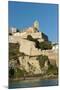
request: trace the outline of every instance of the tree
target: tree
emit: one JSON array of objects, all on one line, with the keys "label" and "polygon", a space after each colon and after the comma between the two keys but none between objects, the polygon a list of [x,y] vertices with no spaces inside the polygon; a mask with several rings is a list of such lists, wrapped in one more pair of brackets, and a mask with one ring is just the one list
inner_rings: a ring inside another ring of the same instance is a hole
[{"label": "tree", "polygon": [[12,34],[13,33],[9,33],[10,37]]},{"label": "tree", "polygon": [[14,77],[14,72],[15,72],[13,68],[11,67],[9,70],[9,77],[12,78]]},{"label": "tree", "polygon": [[37,40],[36,44],[36,48],[40,49],[39,48],[42,50],[45,50],[52,49],[52,44],[46,41],[42,42],[39,43]]},{"label": "tree", "polygon": [[31,35],[28,35],[27,38],[27,40],[34,41],[36,40],[34,39],[33,39]]},{"label": "tree", "polygon": [[16,32],[20,32],[18,28],[16,31]]},{"label": "tree", "polygon": [[49,61],[48,56],[44,55],[43,57],[43,55],[39,55],[37,58],[38,61],[39,59],[39,63],[42,69],[44,67],[45,61]]}]

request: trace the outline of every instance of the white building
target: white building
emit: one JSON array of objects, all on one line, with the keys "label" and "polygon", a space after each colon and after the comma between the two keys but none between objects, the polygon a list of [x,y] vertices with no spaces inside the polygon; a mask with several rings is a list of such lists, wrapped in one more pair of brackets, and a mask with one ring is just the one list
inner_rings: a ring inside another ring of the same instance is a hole
[{"label": "white building", "polygon": [[17,31],[15,27],[11,27],[13,28],[9,28],[9,33],[15,33]]},{"label": "white building", "polygon": [[23,33],[17,32],[12,35],[14,36],[22,36],[26,34],[26,32],[21,32]]},{"label": "white building", "polygon": [[59,47],[59,45],[57,44],[53,44],[52,50],[58,51]]}]

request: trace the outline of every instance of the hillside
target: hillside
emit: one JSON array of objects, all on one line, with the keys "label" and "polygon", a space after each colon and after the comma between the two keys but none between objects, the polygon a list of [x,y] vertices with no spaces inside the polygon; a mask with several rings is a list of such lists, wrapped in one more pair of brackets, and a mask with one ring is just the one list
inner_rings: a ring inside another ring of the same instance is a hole
[{"label": "hillside", "polygon": [[9,74],[10,78],[23,77],[31,76],[40,75],[38,76],[45,75],[53,75],[53,76],[58,74],[58,64],[56,63],[57,59],[56,57],[58,57],[58,53],[57,55],[53,50],[52,52],[52,46],[51,42],[47,41],[49,40],[45,38],[46,36],[45,34],[43,37],[42,33],[38,33],[40,32],[36,33],[33,33],[29,34],[31,33],[21,36],[9,36]]}]

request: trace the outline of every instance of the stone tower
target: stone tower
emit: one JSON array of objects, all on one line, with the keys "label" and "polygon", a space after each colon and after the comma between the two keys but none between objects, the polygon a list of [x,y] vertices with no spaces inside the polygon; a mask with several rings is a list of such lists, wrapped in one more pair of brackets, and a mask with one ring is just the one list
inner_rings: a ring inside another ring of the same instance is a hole
[{"label": "stone tower", "polygon": [[35,20],[33,26],[35,32],[38,32],[39,30],[39,21],[37,20]]}]

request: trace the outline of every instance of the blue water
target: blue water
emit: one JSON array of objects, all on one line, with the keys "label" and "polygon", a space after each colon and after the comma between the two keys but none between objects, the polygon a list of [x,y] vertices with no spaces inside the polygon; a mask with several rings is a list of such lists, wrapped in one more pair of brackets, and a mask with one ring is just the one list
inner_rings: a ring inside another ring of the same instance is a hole
[{"label": "blue water", "polygon": [[58,84],[58,80],[56,79],[57,80],[52,79],[54,80],[42,80],[36,79],[34,80],[24,80],[20,81],[20,80],[15,81],[11,81],[9,82],[9,86],[10,90],[12,88],[23,88],[36,87],[49,86],[57,86]]}]

